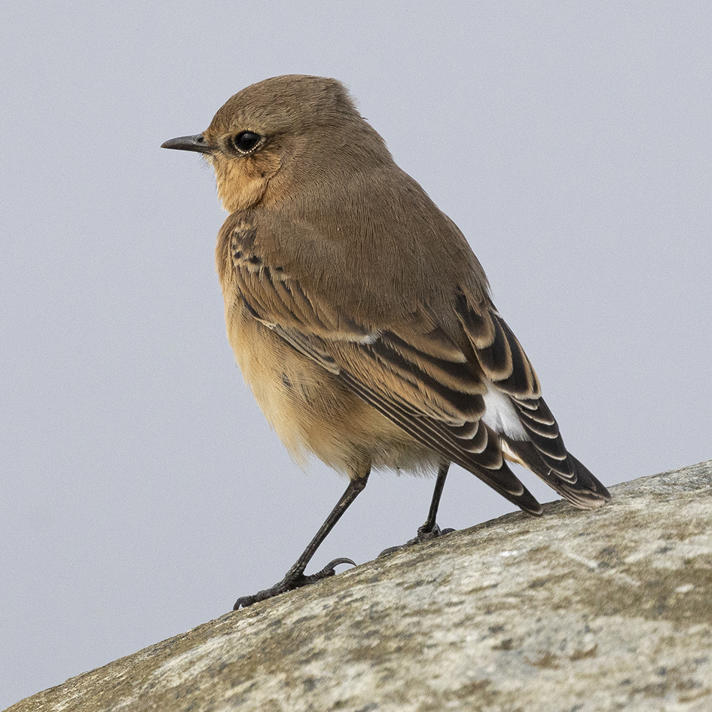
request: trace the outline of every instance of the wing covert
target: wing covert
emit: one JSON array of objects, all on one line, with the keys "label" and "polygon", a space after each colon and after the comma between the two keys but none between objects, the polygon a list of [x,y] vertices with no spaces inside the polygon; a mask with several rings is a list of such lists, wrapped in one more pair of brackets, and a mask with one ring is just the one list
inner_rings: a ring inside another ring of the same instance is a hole
[{"label": "wing covert", "polygon": [[319,298],[318,292],[273,254],[268,257],[253,226],[242,224],[233,228],[229,242],[230,257],[240,295],[249,313],[300,352],[336,375],[363,399],[423,444],[474,473],[504,496],[528,512],[539,513],[540,506],[507,466],[502,456],[498,436],[480,420],[485,408],[483,396],[487,389],[481,367],[474,363],[434,320],[424,307],[417,307],[406,320],[400,319],[394,324],[368,324],[340,312],[338,307]]}]

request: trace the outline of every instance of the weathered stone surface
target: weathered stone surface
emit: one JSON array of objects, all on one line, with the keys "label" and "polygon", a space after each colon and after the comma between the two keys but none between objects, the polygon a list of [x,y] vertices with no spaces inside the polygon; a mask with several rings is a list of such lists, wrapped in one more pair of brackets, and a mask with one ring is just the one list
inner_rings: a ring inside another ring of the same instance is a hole
[{"label": "weathered stone surface", "polygon": [[546,506],[542,519],[513,514],[367,564],[321,583],[227,615],[17,703],[11,712],[186,711],[258,710],[262,712],[348,710],[358,711],[525,710],[569,711],[618,710],[712,710],[712,461],[673,472],[641,479],[615,487],[613,503],[596,512],[581,512],[559,502]]}]

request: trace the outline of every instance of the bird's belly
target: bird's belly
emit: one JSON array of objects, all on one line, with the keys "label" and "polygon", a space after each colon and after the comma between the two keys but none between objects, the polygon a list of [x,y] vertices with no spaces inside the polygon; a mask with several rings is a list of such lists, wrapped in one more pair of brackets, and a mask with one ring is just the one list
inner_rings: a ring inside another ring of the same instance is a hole
[{"label": "bird's belly", "polygon": [[437,468],[437,456],[423,446],[347,388],[336,376],[298,352],[269,329],[243,312],[228,316],[228,336],[238,364],[262,411],[292,456],[301,463],[311,451],[328,465],[353,477],[363,476],[370,467],[383,467],[428,470]]}]

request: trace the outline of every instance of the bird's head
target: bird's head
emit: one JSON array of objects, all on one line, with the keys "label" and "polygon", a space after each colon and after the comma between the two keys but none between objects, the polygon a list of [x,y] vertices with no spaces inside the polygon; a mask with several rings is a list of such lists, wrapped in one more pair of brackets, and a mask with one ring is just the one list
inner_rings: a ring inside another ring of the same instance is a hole
[{"label": "bird's head", "polygon": [[219,197],[228,213],[247,209],[259,203],[293,197],[295,191],[317,183],[332,182],[346,171],[391,159],[382,139],[360,116],[343,85],[334,79],[300,75],[286,75],[268,79],[247,87],[230,98],[216,113],[209,127],[200,134],[170,139],[161,145],[167,148],[203,153],[215,170]]}]

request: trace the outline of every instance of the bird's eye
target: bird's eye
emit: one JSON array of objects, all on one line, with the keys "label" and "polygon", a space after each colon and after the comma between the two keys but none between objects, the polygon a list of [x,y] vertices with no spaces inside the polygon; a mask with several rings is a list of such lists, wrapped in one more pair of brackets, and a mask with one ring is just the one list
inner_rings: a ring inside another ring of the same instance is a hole
[{"label": "bird's eye", "polygon": [[256,133],[249,131],[242,131],[233,137],[233,146],[241,153],[247,154],[255,148],[262,138],[262,136]]}]

